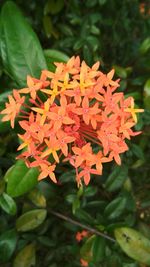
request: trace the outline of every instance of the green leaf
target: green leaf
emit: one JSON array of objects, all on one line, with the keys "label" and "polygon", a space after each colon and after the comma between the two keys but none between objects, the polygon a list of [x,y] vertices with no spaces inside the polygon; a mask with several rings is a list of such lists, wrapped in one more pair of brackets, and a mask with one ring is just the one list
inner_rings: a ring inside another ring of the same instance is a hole
[{"label": "green leaf", "polygon": [[59,181],[60,179],[60,182],[65,183],[71,182],[75,182],[75,178],[76,174],[74,169],[69,171],[63,172],[63,173],[60,177]]},{"label": "green leaf", "polygon": [[128,256],[141,263],[148,264],[146,265],[150,266],[150,240],[145,237],[139,232],[135,230],[131,229],[133,228],[121,227],[123,228],[119,228],[114,231],[117,242],[118,242],[122,249]]},{"label": "green leaf", "polygon": [[15,3],[11,1],[7,1],[3,6],[1,12],[0,35],[1,36],[0,43],[0,51],[3,65],[5,69],[8,73],[19,85],[24,86],[26,83],[26,76],[29,74],[36,77],[39,77],[41,70],[47,68],[46,62],[44,56],[41,46],[37,37],[35,33],[24,17]]},{"label": "green leaf", "polygon": [[10,196],[5,193],[3,193],[0,197],[0,205],[2,209],[6,212],[11,215],[15,215],[17,210],[17,207],[15,202]]},{"label": "green leaf", "polygon": [[44,14],[49,14],[49,13],[54,15],[55,14],[59,13],[62,9],[64,5],[64,0],[48,0],[44,8]]},{"label": "green leaf", "polygon": [[143,41],[143,42],[140,47],[140,50],[141,54],[146,54],[150,48],[150,37],[149,37],[147,38]]},{"label": "green leaf", "polygon": [[104,215],[108,217],[108,219],[114,219],[118,217],[122,214],[126,207],[127,199],[123,196],[121,196],[117,198],[110,202],[107,206],[104,211]]},{"label": "green leaf", "polygon": [[148,79],[145,84],[144,87],[144,104],[146,109],[150,110],[150,79]]},{"label": "green leaf", "polygon": [[48,56],[51,63],[56,62],[67,62],[69,59],[69,57],[64,53],[57,50],[51,49],[46,49],[44,50],[44,54],[47,58]]},{"label": "green leaf", "polygon": [[128,173],[128,169],[127,166],[122,164],[121,166],[116,166],[112,172],[108,177],[107,182],[106,180],[105,186],[108,191],[112,192],[120,188],[123,184],[127,178]]},{"label": "green leaf", "polygon": [[99,236],[96,236],[96,237],[93,243],[93,260],[94,262],[98,262],[104,259],[105,255],[106,243],[104,238]]},{"label": "green leaf", "polygon": [[73,202],[72,207],[72,213],[75,214],[76,212],[80,207],[80,199],[77,197],[76,197]]},{"label": "green leaf", "polygon": [[113,65],[113,69],[114,68],[117,75],[121,78],[126,79],[127,77],[127,70],[126,69],[122,67],[117,65]]},{"label": "green leaf", "polygon": [[132,183],[130,178],[128,177],[125,181],[124,185],[123,183],[123,188],[127,191],[129,192],[132,191]]},{"label": "green leaf", "polygon": [[17,241],[17,235],[15,230],[14,229],[10,229],[12,230],[9,230],[3,233],[0,237],[0,261],[3,262],[8,261],[11,257],[15,249]]},{"label": "green leaf", "polygon": [[88,238],[82,247],[80,251],[81,257],[82,258],[87,261],[88,261],[88,262],[92,260],[93,256],[93,248],[94,242],[96,238],[96,237],[97,236],[93,235],[89,238]]},{"label": "green leaf", "polygon": [[87,212],[82,209],[77,209],[75,214],[78,219],[82,220],[87,223],[92,223],[93,221],[93,219],[91,215]]},{"label": "green leaf", "polygon": [[32,189],[37,183],[37,178],[39,174],[39,172],[37,168],[31,168],[29,169],[22,160],[18,160],[16,164],[9,169],[4,177],[7,182],[7,192],[10,196],[15,197],[22,195],[26,193]]},{"label": "green leaf", "polygon": [[26,246],[17,254],[13,264],[13,267],[28,267],[35,266],[35,246],[34,244],[30,244]]},{"label": "green leaf", "polygon": [[23,231],[21,232],[28,231],[29,231],[36,228],[37,227],[41,224],[42,224],[46,217],[47,213],[48,212],[44,209],[36,209],[25,213],[18,218],[16,222],[16,227],[18,231]]},{"label": "green leaf", "polygon": [[96,195],[98,190],[97,187],[91,186],[89,185],[88,187],[84,187],[84,195],[87,197],[92,197]]},{"label": "green leaf", "polygon": [[28,197],[31,201],[32,203],[38,207],[45,208],[46,206],[46,199],[44,195],[36,188],[34,189],[29,193]]}]

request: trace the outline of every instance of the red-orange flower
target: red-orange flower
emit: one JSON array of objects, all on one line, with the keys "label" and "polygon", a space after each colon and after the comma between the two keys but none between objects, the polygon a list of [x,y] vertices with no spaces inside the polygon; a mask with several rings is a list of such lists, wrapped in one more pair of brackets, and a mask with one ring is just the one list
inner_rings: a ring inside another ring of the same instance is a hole
[{"label": "red-orange flower", "polygon": [[76,239],[79,243],[85,236],[86,238],[89,234],[89,232],[85,230],[84,230],[80,232],[77,232],[76,235]]},{"label": "red-orange flower", "polygon": [[[130,97],[125,98],[122,92],[116,92],[119,85],[119,80],[113,80],[114,72],[112,69],[107,75],[98,70],[99,66],[99,62],[97,62],[90,68],[84,61],[80,62],[80,58],[74,56],[66,63],[55,63],[56,69],[54,73],[44,69],[39,79],[27,75],[27,87],[19,90],[13,90],[13,95],[8,96],[9,101],[6,105],[6,108],[0,113],[4,115],[2,121],[10,121],[13,129],[15,120],[17,117],[20,127],[25,131],[17,136],[23,141],[18,148],[18,150],[24,149],[22,153],[17,158],[23,159],[26,163],[28,167],[38,167],[40,171],[39,180],[49,176],[52,181],[56,183],[55,170],[58,163],[68,161],[76,171],[76,180],[79,186],[83,180],[86,185],[90,182],[91,174],[98,175],[102,175],[103,163],[115,160],[117,164],[121,165],[121,159],[120,155],[129,149],[125,141],[141,132],[134,132],[133,128],[137,122],[137,112],[143,112],[143,109],[134,108],[134,99]],[[94,151],[96,144],[99,152]],[[83,263],[86,267],[88,263]]]},{"label": "red-orange flower", "polygon": [[88,262],[81,258],[80,260],[81,266],[86,267],[90,266],[89,265]]}]

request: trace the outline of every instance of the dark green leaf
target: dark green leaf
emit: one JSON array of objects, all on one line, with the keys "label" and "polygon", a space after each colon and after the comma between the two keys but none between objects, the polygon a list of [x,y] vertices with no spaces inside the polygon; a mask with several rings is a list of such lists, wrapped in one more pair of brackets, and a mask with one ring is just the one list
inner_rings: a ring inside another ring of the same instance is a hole
[{"label": "dark green leaf", "polygon": [[114,219],[118,217],[122,214],[126,207],[127,201],[127,199],[123,196],[121,196],[117,198],[110,202],[107,207],[106,207],[104,212],[105,216],[106,216],[110,219]]},{"label": "dark green leaf", "polygon": [[47,59],[50,63],[59,62],[67,62],[69,59],[69,57],[64,53],[57,50],[51,49],[46,49],[45,51],[44,49],[44,54]]},{"label": "dark green leaf", "polygon": [[39,78],[40,73],[42,69],[46,69],[47,67],[41,46],[38,39],[36,35],[21,13],[19,9],[14,2],[8,0],[3,6],[1,12],[0,37],[1,35],[0,44],[0,49],[2,60],[4,67],[9,74],[18,84],[22,86],[26,84],[26,76],[29,74]]},{"label": "dark green leaf", "polygon": [[73,214],[77,213],[76,212],[80,207],[80,202],[79,198],[76,197],[74,201],[73,200],[72,209]]},{"label": "dark green leaf", "polygon": [[116,166],[112,172],[108,177],[107,182],[106,180],[105,186],[108,191],[112,192],[120,188],[123,184],[127,178],[128,173],[128,169],[127,166],[122,164],[121,166]]},{"label": "dark green leaf", "polygon": [[15,230],[13,229],[11,230],[9,230],[3,233],[0,237],[0,261],[3,262],[8,261],[11,257],[15,249],[17,241],[17,235]]},{"label": "dark green leaf", "polygon": [[29,169],[22,160],[19,160],[15,165],[8,170],[4,178],[7,182],[7,192],[10,196],[15,197],[22,195],[31,190],[37,183],[37,178],[39,174],[39,172],[37,168],[31,168]]},{"label": "dark green leaf", "polygon": [[11,215],[15,215],[17,210],[17,207],[15,202],[10,196],[5,193],[3,193],[0,197],[0,204],[1,208],[9,214]]},{"label": "dark green leaf", "polygon": [[55,68],[54,62],[66,62],[70,59],[69,58],[66,54],[56,50],[52,49],[47,49],[43,51],[45,52],[44,53],[48,67],[49,70],[51,71],[55,71],[56,67]]},{"label": "dark green leaf", "polygon": [[62,183],[75,182],[75,176],[76,174],[74,168],[73,170],[64,172],[60,177],[60,180]]},{"label": "dark green leaf", "polygon": [[48,0],[44,8],[44,13],[46,14],[50,14],[48,13],[52,14],[56,14],[60,12],[64,5],[64,0]]},{"label": "dark green leaf", "polygon": [[53,30],[53,25],[50,17],[46,15],[46,16],[43,17],[43,23],[45,32],[47,37],[50,38],[50,37],[53,33],[54,29]]},{"label": "dark green leaf", "polygon": [[113,68],[114,68],[116,73],[119,77],[124,79],[127,78],[127,73],[126,69],[120,66],[116,65],[114,65]]},{"label": "dark green leaf", "polygon": [[96,194],[98,190],[96,187],[92,186],[88,185],[90,186],[84,188],[84,195],[87,197],[93,197],[95,194],[96,196]]},{"label": "dark green leaf", "polygon": [[91,215],[87,212],[81,209],[77,209],[75,214],[77,218],[79,218],[81,220],[85,221],[87,223],[92,223],[93,221],[93,219]]},{"label": "dark green leaf", "polygon": [[16,226],[18,231],[23,231],[21,232],[28,231],[29,231],[36,228],[37,227],[41,224],[42,224],[46,217],[47,213],[45,209],[36,209],[25,213],[18,218],[16,222]]},{"label": "dark green leaf", "polygon": [[99,236],[96,236],[96,237],[93,243],[93,260],[94,262],[98,262],[104,259],[105,255],[106,243],[104,238]]}]

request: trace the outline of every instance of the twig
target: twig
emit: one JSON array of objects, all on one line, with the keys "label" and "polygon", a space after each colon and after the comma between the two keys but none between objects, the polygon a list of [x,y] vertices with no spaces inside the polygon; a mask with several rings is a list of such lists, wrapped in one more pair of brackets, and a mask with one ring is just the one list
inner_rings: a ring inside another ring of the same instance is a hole
[{"label": "twig", "polygon": [[90,232],[100,236],[113,242],[116,242],[115,239],[114,239],[106,234],[103,233],[89,226],[83,224],[64,215],[58,212],[52,211],[54,210],[49,210],[50,213],[60,218],[73,224],[79,226],[84,229],[88,230]]}]

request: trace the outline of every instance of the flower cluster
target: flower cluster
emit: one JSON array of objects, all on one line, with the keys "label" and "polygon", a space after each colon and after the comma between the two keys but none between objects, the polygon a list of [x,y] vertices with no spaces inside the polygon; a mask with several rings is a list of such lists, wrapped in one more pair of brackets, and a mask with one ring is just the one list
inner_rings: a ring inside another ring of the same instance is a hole
[{"label": "flower cluster", "polygon": [[[61,161],[69,161],[76,171],[76,178],[78,185],[83,181],[87,186],[90,180],[90,174],[102,175],[103,163],[115,160],[120,166],[121,162],[120,154],[128,150],[125,140],[140,133],[132,130],[137,121],[136,112],[143,112],[143,109],[134,109],[134,100],[131,96],[125,99],[123,92],[115,92],[119,85],[119,80],[113,81],[114,69],[107,74],[99,71],[99,62],[90,67],[78,57],[73,57],[66,63],[55,63],[56,69],[55,73],[43,69],[40,79],[29,76],[27,78],[27,87],[19,90],[13,90],[13,96],[9,96],[9,103],[6,103],[6,107],[0,114],[4,114],[3,121],[10,120],[13,129],[16,116],[19,121],[20,126],[24,130],[24,134],[17,134],[23,143],[18,147],[18,150],[24,149],[22,153],[18,158],[24,159],[28,167],[39,167],[40,171],[39,180],[49,176],[53,182],[57,182],[54,172],[57,164]],[[95,145],[98,152],[95,152]]]},{"label": "flower cluster", "polygon": [[89,232],[85,230],[84,230],[80,232],[77,232],[76,235],[76,240],[79,242],[84,238],[88,236],[89,234]]}]

